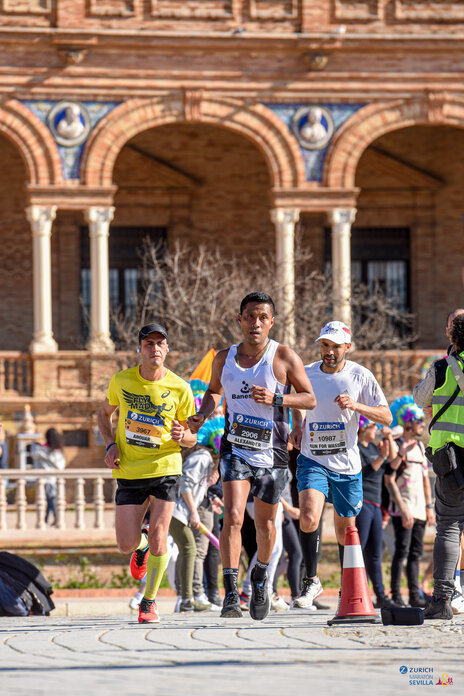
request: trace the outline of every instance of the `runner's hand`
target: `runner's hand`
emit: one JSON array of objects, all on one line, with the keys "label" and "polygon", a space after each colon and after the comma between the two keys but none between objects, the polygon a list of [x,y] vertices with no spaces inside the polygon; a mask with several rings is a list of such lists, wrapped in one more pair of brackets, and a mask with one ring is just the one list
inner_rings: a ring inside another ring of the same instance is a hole
[{"label": "runner's hand", "polygon": [[251,396],[255,402],[267,405],[273,405],[274,393],[264,387],[253,385],[251,387]]},{"label": "runner's hand", "polygon": [[107,467],[111,469],[120,469],[120,457],[118,448],[116,444],[113,444],[107,452],[104,460]]},{"label": "runner's hand", "polygon": [[187,418],[188,427],[190,431],[194,434],[196,434],[204,423],[205,420],[202,414],[195,414]]},{"label": "runner's hand", "polygon": [[301,427],[295,427],[291,432],[289,438],[289,443],[293,445],[295,448],[300,449],[301,445],[302,436],[302,432],[303,432]]},{"label": "runner's hand", "polygon": [[342,410],[349,409],[355,411],[358,405],[348,394],[344,393],[337,396],[334,400],[339,406]]},{"label": "runner's hand", "polygon": [[184,436],[185,430],[183,426],[177,420],[173,420],[171,430],[171,439],[176,442],[179,443],[181,442]]}]

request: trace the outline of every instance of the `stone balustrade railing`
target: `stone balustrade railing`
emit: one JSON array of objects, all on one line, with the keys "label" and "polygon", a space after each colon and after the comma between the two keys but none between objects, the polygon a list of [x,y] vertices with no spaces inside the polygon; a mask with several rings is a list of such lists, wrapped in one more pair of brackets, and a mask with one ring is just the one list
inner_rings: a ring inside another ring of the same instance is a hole
[{"label": "stone balustrade railing", "polygon": [[[46,480],[52,476],[56,478],[57,484],[56,512],[57,516],[56,527],[62,530],[66,528],[66,521],[65,511],[70,507],[75,509],[74,529],[85,529],[84,512],[90,506],[94,511],[94,529],[104,529],[104,513],[105,509],[104,480],[112,478],[112,472],[108,469],[70,469],[62,471],[41,470],[31,469],[26,470],[14,469],[2,469],[0,473],[0,532],[7,530],[7,514],[11,520],[10,506],[7,501],[7,483],[15,482],[15,494],[14,507],[16,511],[16,517],[15,530],[27,530],[27,513],[31,508],[35,509],[35,528],[41,530],[45,529],[46,498],[45,489]],[[26,494],[26,484],[31,481],[35,481],[35,505],[28,504]],[[84,492],[85,482],[89,480],[93,482],[93,500],[87,503]],[[73,490],[72,502],[67,502],[71,486]]]}]

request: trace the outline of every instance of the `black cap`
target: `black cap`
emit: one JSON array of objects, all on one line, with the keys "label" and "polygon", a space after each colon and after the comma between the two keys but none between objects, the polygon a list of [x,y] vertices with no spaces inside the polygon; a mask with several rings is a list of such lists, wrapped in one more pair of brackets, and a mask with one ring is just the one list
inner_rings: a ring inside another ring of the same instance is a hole
[{"label": "black cap", "polygon": [[167,334],[167,330],[161,325],[156,323],[150,323],[141,328],[139,332],[139,344],[144,339],[148,337],[153,332],[159,333],[167,339],[168,338]]}]

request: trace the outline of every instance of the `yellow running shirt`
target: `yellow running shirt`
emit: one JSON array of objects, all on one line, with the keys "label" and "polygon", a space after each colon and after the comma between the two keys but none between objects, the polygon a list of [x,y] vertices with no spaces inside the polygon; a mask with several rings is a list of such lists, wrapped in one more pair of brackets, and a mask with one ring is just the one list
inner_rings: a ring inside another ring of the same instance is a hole
[{"label": "yellow running shirt", "polygon": [[142,378],[138,366],[118,372],[112,378],[106,395],[110,405],[119,406],[119,414],[116,439],[120,454],[120,469],[113,469],[113,478],[136,479],[182,474],[181,446],[172,440],[170,432],[173,420],[186,421],[189,416],[195,413],[194,398],[189,384],[169,370],[161,380],[153,382]]}]

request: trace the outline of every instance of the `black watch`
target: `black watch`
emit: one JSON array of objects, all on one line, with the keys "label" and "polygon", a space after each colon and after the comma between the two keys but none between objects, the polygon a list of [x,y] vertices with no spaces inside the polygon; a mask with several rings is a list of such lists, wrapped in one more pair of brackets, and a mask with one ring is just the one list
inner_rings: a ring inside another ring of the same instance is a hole
[{"label": "black watch", "polygon": [[279,394],[275,393],[273,399],[273,406],[282,406],[283,404],[284,395],[283,394]]}]

